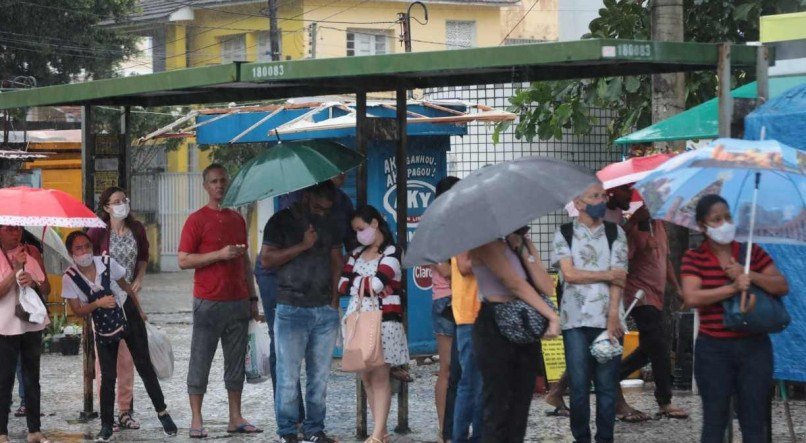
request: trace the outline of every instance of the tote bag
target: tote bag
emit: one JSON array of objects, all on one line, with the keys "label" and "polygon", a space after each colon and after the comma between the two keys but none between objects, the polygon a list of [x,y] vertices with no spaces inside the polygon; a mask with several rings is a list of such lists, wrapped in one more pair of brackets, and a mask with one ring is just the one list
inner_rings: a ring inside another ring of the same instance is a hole
[{"label": "tote bag", "polygon": [[[384,359],[381,338],[381,330],[382,314],[377,297],[372,290],[371,283],[367,283],[366,278],[362,278],[358,292],[357,309],[345,317],[343,336],[344,334],[344,347],[342,361],[342,370],[348,372],[364,372],[384,364]],[[369,310],[364,311],[363,303],[365,288],[370,292],[370,299],[373,303]]]}]

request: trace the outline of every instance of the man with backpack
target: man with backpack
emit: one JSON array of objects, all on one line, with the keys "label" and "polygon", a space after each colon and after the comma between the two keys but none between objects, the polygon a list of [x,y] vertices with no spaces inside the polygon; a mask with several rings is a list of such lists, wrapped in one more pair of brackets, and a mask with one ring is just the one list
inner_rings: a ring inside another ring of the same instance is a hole
[{"label": "man with backpack", "polygon": [[589,386],[593,378],[596,390],[597,408],[597,442],[612,442],[618,389],[620,359],[616,358],[599,364],[590,352],[591,343],[605,330],[612,340],[618,340],[622,334],[622,291],[626,283],[628,254],[625,233],[616,225],[602,220],[605,215],[607,196],[600,182],[590,186],[579,196],[574,199],[574,204],[580,215],[571,223],[560,227],[554,237],[551,263],[560,268],[564,281],[560,313],[570,394],[571,431],[576,441],[582,443],[592,441],[589,424],[590,416]]}]

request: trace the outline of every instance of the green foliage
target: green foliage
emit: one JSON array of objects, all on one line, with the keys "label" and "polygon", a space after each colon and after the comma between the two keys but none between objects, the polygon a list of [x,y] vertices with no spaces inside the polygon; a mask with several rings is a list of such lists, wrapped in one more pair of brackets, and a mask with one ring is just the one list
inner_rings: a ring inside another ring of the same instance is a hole
[{"label": "green foliage", "polygon": [[38,86],[67,83],[82,74],[94,79],[112,77],[119,61],[136,53],[135,36],[96,25],[104,21],[121,21],[136,8],[137,0],[31,0],[24,2],[9,0],[0,0],[0,79],[9,79],[19,76],[34,76]]},{"label": "green foliage", "polygon": [[[517,91],[510,99],[511,105],[508,109],[520,115],[515,130],[515,138],[530,140],[561,139],[564,130],[579,135],[587,135],[596,121],[588,112],[593,108],[611,109],[615,115],[608,125],[609,141],[651,124],[651,85],[649,75],[541,82],[532,83],[529,88]],[[684,32],[686,41],[709,42],[734,42],[757,41],[759,37],[759,16],[796,11],[806,8],[806,0],[684,0]],[[650,2],[631,0],[605,0],[598,17],[589,23],[589,33],[582,38],[614,38],[640,40],[650,40]],[[690,107],[715,97],[718,79],[712,70],[686,74],[686,106]],[[753,73],[734,70],[732,82],[734,86],[752,81]],[[497,125],[492,141],[497,144],[501,132],[509,127],[509,122]]]}]

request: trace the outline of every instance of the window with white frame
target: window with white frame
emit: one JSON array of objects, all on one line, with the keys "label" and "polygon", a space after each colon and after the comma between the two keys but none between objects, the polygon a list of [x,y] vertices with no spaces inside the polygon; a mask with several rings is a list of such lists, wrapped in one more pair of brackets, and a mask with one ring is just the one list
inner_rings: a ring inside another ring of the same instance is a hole
[{"label": "window with white frame", "polygon": [[391,52],[391,33],[381,30],[353,29],[347,30],[347,56],[360,56],[386,54]]},{"label": "window with white frame", "polygon": [[[258,50],[257,57],[257,61],[272,61],[271,52],[271,42],[270,35],[269,31],[262,31],[257,33],[257,46]],[[282,35],[280,35],[280,41],[278,46],[282,49]]]},{"label": "window with white frame", "polygon": [[224,64],[231,63],[235,61],[246,61],[246,53],[245,34],[240,34],[238,35],[231,35],[222,37],[220,41],[220,53],[221,63]]},{"label": "window with white frame", "polygon": [[476,21],[460,21],[448,20],[446,23],[446,45],[447,49],[458,49],[474,47],[476,46]]}]

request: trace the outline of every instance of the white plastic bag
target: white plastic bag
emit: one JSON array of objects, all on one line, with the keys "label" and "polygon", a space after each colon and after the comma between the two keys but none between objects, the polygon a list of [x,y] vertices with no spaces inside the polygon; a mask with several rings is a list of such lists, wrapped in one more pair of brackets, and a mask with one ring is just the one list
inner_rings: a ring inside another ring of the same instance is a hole
[{"label": "white plastic bag", "polygon": [[37,324],[44,324],[47,318],[48,318],[47,311],[40,297],[33,289],[27,286],[18,286],[19,290],[19,302],[24,311],[29,314],[29,322]]},{"label": "white plastic bag", "polygon": [[145,322],[148,339],[149,355],[159,380],[165,380],[171,378],[174,368],[174,357],[171,344],[166,334],[150,323]]},{"label": "white plastic bag", "polygon": [[248,328],[248,334],[247,347],[245,359],[245,372],[246,382],[254,384],[264,382],[270,378],[270,348],[271,344],[266,323],[250,320]]}]

